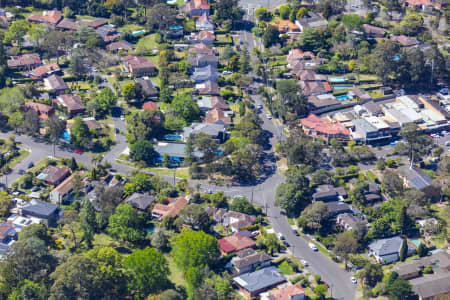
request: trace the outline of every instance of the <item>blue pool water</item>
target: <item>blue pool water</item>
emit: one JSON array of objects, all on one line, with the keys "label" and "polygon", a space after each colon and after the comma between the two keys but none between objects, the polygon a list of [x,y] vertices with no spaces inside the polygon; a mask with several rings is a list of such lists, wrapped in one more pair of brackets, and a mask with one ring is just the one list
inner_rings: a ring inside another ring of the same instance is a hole
[{"label": "blue pool water", "polygon": [[62,139],[66,140],[70,140],[70,135],[68,131],[66,129],[62,135]]},{"label": "blue pool water", "polygon": [[351,89],[354,87],[352,86],[333,86],[334,91],[335,90],[340,90]]},{"label": "blue pool water", "polygon": [[154,227],[152,226],[148,227],[147,226],[146,231],[149,233],[153,233],[154,231]]},{"label": "blue pool water", "polygon": [[398,61],[400,58],[400,56],[396,56],[392,59],[395,61]]},{"label": "blue pool water", "polygon": [[168,140],[173,140],[177,141],[182,140],[182,136],[176,135],[165,135],[165,139]]},{"label": "blue pool water", "polygon": [[140,31],[136,31],[132,33],[133,36],[137,36],[141,34],[145,33],[145,30],[138,30]]},{"label": "blue pool water", "polygon": [[340,101],[346,100],[350,98],[349,97],[348,95],[340,95],[342,96],[337,96],[336,99]]},{"label": "blue pool water", "polygon": [[328,78],[329,82],[345,82],[348,80],[345,78],[329,78],[329,80]]}]

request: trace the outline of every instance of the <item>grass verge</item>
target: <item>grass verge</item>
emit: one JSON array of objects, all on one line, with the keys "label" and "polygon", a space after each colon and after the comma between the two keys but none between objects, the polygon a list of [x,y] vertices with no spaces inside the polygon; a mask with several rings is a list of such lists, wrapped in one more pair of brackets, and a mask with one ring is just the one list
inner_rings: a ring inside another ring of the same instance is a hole
[{"label": "grass verge", "polygon": [[27,157],[30,153],[28,150],[21,150],[19,153],[19,155],[15,157],[10,161],[9,160],[8,166],[9,168],[13,168],[20,162]]}]

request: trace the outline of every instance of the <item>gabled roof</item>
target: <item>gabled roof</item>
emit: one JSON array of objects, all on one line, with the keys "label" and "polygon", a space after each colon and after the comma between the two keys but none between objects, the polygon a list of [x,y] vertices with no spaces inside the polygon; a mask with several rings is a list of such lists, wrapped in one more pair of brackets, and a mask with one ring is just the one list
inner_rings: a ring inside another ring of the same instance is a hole
[{"label": "gabled roof", "polygon": [[216,54],[216,49],[210,46],[203,43],[199,43],[190,47],[188,51],[190,55],[191,54]]},{"label": "gabled roof", "polygon": [[127,51],[133,49],[133,46],[128,42],[124,40],[120,40],[122,41],[114,42],[106,46],[106,49],[109,51],[125,50]]},{"label": "gabled roof", "polygon": [[71,191],[73,187],[73,180],[75,176],[75,174],[82,176],[84,175],[83,172],[79,172],[71,175],[62,182],[54,189],[53,188],[52,193],[56,192],[60,194],[61,195],[65,195]]},{"label": "gabled roof", "polygon": [[214,40],[215,38],[215,34],[209,31],[202,31],[197,34],[194,34],[193,37],[196,40],[203,40],[207,39]]},{"label": "gabled roof", "polygon": [[374,35],[383,36],[386,34],[386,30],[380,27],[378,27],[368,24],[363,24],[363,27],[366,33],[366,34],[370,35]]},{"label": "gabled roof", "polygon": [[300,49],[294,49],[290,50],[288,55],[287,58],[289,60],[300,60],[307,56],[308,56],[314,59],[315,55],[313,52],[309,51],[304,52]]},{"label": "gabled roof", "polygon": [[44,80],[45,82],[50,89],[55,90],[64,89],[68,89],[68,87],[64,81],[60,76],[56,75],[52,75],[45,79]]},{"label": "gabled roof", "polygon": [[390,38],[390,39],[399,43],[404,47],[406,47],[418,45],[420,44],[420,42],[414,38],[411,38],[404,35],[400,35],[398,36],[394,36]]},{"label": "gabled roof", "polygon": [[427,187],[431,184],[432,180],[429,176],[419,169],[415,167],[411,167],[407,165],[404,165],[399,168],[400,175],[401,175],[408,181],[408,185],[412,186],[414,188],[419,189],[419,190]]},{"label": "gabled roof", "polygon": [[433,276],[428,276],[411,280],[410,282],[412,285],[412,289],[415,293],[419,295],[421,299],[433,299],[434,296],[441,295],[450,295],[450,273],[444,273],[442,274],[437,274]]},{"label": "gabled roof", "polygon": [[218,242],[221,248],[222,252],[229,253],[235,251],[239,251],[243,249],[250,248],[256,246],[256,245],[255,241],[248,237],[244,236],[239,233],[235,233],[235,234],[223,238],[218,240]]},{"label": "gabled roof", "polygon": [[[253,265],[257,263],[263,263],[269,261],[271,261],[272,258],[265,252],[264,251],[258,252],[252,251],[254,252],[250,254],[245,256],[239,256],[239,252],[237,258],[232,261],[232,264],[238,269]],[[241,252],[254,249],[249,248],[239,251],[240,252]]]},{"label": "gabled roof", "polygon": [[205,118],[203,122],[205,123],[212,124],[214,123],[219,124],[224,124],[228,125],[232,123],[231,119],[229,117],[225,116],[224,112],[221,110],[215,108],[207,112]]},{"label": "gabled roof", "polygon": [[17,233],[15,229],[13,224],[11,222],[7,222],[5,223],[0,223],[0,239],[2,239],[2,240],[8,237],[14,237]]},{"label": "gabled roof", "polygon": [[280,32],[281,32],[290,31],[288,32],[295,31],[299,31],[299,27],[289,20],[281,20],[278,22],[270,22],[268,23],[269,25],[277,27]]},{"label": "gabled roof", "polygon": [[190,127],[185,127],[183,130],[183,135],[186,139],[189,136],[194,135],[201,132],[209,135],[213,137],[217,137],[220,133],[225,131],[225,128],[223,124],[216,124],[196,123],[192,123]]},{"label": "gabled roof", "polygon": [[86,108],[85,107],[80,96],[76,95],[69,94],[65,94],[57,97],[59,103],[65,107],[70,111],[76,111],[83,110]]},{"label": "gabled roof", "polygon": [[[219,95],[220,93],[219,87],[217,83],[209,80],[200,85],[202,87],[198,88],[198,92],[200,95],[204,94],[215,95]],[[216,101],[218,101],[217,99]]]},{"label": "gabled roof", "polygon": [[45,75],[60,71],[60,66],[59,68],[58,64],[54,63],[55,64],[52,64],[40,66],[36,68],[29,72],[30,75],[33,76],[37,77],[41,77]]},{"label": "gabled roof", "polygon": [[130,66],[135,69],[154,68],[156,67],[155,63],[154,63],[150,61],[144,57],[139,56],[127,55],[122,60],[128,64]]},{"label": "gabled roof", "polygon": [[369,248],[373,251],[379,256],[382,256],[391,254],[396,253],[400,253],[400,250],[402,246],[403,240],[400,236],[396,236],[395,237],[377,240],[369,244]]},{"label": "gabled roof", "polygon": [[18,67],[31,66],[36,65],[41,63],[40,59],[39,54],[35,53],[28,53],[30,54],[25,54],[18,56],[13,57],[7,61],[8,67]]},{"label": "gabled roof", "polygon": [[60,21],[56,27],[56,28],[61,29],[72,30],[76,31],[78,30],[80,26],[79,22],[77,22],[73,19],[68,18],[64,18],[61,22]]},{"label": "gabled roof", "polygon": [[138,78],[134,80],[136,81],[135,82],[141,85],[142,91],[146,97],[158,96],[158,91],[151,80],[142,78]]}]

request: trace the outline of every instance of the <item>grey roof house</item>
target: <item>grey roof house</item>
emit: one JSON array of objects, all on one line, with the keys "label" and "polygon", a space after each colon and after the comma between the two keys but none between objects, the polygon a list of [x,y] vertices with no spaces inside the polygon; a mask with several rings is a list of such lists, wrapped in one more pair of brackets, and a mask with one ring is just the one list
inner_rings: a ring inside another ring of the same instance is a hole
[{"label": "grey roof house", "polygon": [[190,64],[192,68],[205,67],[209,65],[215,68],[217,68],[218,64],[218,57],[214,55],[204,54],[197,54],[197,56],[194,56],[188,57],[188,61]]},{"label": "grey roof house", "polygon": [[[391,263],[396,261],[399,259],[400,255],[401,248],[403,243],[403,239],[399,236],[395,236],[395,237],[377,240],[368,245],[369,250],[369,254],[373,256],[378,263],[385,264]],[[415,253],[415,248],[408,244],[408,255]]]},{"label": "grey roof house", "polygon": [[124,203],[132,205],[135,209],[142,211],[147,211],[147,210],[153,203],[157,201],[156,197],[146,194],[138,193],[134,193],[124,201],[126,202]]},{"label": "grey roof house", "polygon": [[[177,143],[160,142],[154,146],[155,151],[159,154],[158,161],[162,161],[165,154],[167,154],[170,160],[174,162],[175,163],[180,163],[184,160],[187,155],[186,154],[185,148],[186,148],[185,144]],[[194,151],[193,156],[199,159],[203,157],[203,153],[202,153],[198,151]]]},{"label": "grey roof house", "polygon": [[318,14],[311,11],[308,11],[307,15],[304,17],[300,19],[295,21],[295,25],[299,27],[301,31],[305,31],[303,30],[308,27],[322,29],[326,29],[328,25],[328,24],[327,20]]},{"label": "grey roof house", "polygon": [[238,287],[240,291],[248,297],[251,298],[255,297],[261,293],[273,288],[287,281],[286,279],[280,272],[276,267],[271,266],[251,273],[247,273],[240,276],[234,278],[233,281]]},{"label": "grey roof house", "polygon": [[193,75],[191,76],[191,80],[196,81],[194,82],[198,83],[210,80],[211,81],[216,82],[219,76],[219,74],[216,69],[213,66],[209,65],[208,66],[195,68]]},{"label": "grey roof house", "polygon": [[201,132],[206,134],[212,137],[212,138],[220,143],[224,142],[226,139],[226,129],[224,125],[222,124],[217,124],[197,123],[192,123],[192,125],[187,127],[184,127],[182,135],[183,136],[183,140],[187,140],[189,136],[192,136],[197,134]]},{"label": "grey roof house", "polygon": [[59,216],[59,206],[55,204],[35,199],[23,206],[21,210],[22,215],[29,216],[41,219],[48,227],[52,227],[56,226],[56,222]]},{"label": "grey roof house", "polygon": [[317,201],[321,201],[325,202],[330,201],[335,201],[344,200],[344,198],[347,198],[347,193],[343,187],[335,187],[331,185],[326,184],[324,185],[320,185],[316,187],[315,191],[312,196],[313,200],[313,202]]},{"label": "grey roof house", "polygon": [[142,93],[144,98],[154,98],[158,97],[158,90],[156,84],[153,83],[150,79],[140,78],[136,78],[135,81],[137,85],[138,83],[141,87]]}]

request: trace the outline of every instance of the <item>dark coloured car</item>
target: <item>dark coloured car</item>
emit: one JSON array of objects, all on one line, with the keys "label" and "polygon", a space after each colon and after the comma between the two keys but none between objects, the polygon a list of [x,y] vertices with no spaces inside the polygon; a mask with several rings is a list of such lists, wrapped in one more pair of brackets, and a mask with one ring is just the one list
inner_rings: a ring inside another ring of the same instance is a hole
[{"label": "dark coloured car", "polygon": [[28,165],[28,169],[32,168],[33,166],[34,168],[34,163],[32,162],[31,161]]}]

